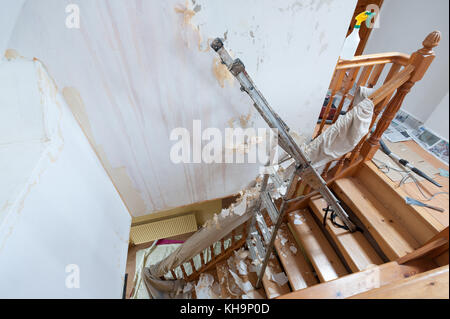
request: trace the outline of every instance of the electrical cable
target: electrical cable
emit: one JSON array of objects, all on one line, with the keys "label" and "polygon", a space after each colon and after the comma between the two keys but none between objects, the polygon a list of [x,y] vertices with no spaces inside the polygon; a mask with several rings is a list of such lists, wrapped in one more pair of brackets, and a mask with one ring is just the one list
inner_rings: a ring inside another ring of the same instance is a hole
[{"label": "electrical cable", "polygon": [[428,201],[432,200],[435,196],[443,194],[449,194],[449,192],[441,191],[443,192],[437,192],[433,194],[430,196],[425,195],[425,194],[422,189],[423,188],[417,179],[412,173],[405,169],[400,169],[392,166],[380,160],[373,158],[372,159],[372,160],[379,163],[378,167],[382,172],[386,174],[390,172],[390,170],[396,171],[402,175],[402,179],[399,184],[399,186],[400,186],[405,183],[409,179],[411,179],[415,184],[424,199],[425,197],[424,201]]}]

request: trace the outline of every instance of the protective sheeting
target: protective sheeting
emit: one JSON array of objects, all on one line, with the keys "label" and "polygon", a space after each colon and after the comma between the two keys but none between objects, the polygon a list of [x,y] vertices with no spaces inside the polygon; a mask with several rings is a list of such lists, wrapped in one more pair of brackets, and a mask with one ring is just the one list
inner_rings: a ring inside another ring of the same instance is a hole
[{"label": "protective sheeting", "polygon": [[243,223],[251,217],[256,206],[259,193],[256,187],[243,191],[240,200],[228,209],[223,209],[221,213],[216,215],[197,232],[190,237],[187,241],[168,257],[160,262],[150,267],[150,273],[157,278],[162,277],[172,269],[177,267],[198,254],[204,249],[223,238],[234,229]]},{"label": "protective sheeting", "polygon": [[[136,267],[135,276],[133,280],[133,293],[131,298],[136,299],[148,299],[149,295],[148,291],[151,287],[146,288],[146,286],[143,274],[145,273],[144,268],[156,263],[164,259],[177,249],[182,244],[171,244],[157,245],[158,241],[156,241],[148,248],[139,250],[136,254]],[[164,296],[160,296],[157,298],[164,298]],[[157,282],[153,284],[157,286]]]},{"label": "protective sheeting", "polygon": [[339,158],[353,149],[368,132],[370,124],[372,119],[374,106],[372,101],[368,97],[376,89],[371,89],[364,87],[360,87],[356,93],[354,103],[355,107],[344,115],[339,117],[337,121],[311,142],[302,148],[308,156],[313,166],[317,168],[322,166],[331,161]]}]

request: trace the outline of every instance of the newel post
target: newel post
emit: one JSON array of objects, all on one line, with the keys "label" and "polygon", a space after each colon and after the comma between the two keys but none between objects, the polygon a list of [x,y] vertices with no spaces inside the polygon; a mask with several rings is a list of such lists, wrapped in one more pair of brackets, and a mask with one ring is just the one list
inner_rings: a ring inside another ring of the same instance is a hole
[{"label": "newel post", "polygon": [[388,128],[396,114],[399,110],[402,104],[404,99],[416,82],[421,80],[431,63],[435,59],[435,54],[433,50],[440,42],[441,34],[439,31],[434,31],[428,35],[422,43],[423,47],[412,54],[408,63],[409,65],[413,65],[414,69],[409,80],[398,88],[393,98],[390,100],[377,124],[375,131],[371,135],[368,140],[366,140],[361,150],[361,155],[365,161],[372,159],[379,147],[379,141],[384,131]]}]

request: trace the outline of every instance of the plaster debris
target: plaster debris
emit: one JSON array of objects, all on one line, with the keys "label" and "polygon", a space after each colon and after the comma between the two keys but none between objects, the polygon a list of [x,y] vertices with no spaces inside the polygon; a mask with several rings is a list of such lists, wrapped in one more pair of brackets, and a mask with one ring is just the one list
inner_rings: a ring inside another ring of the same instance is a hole
[{"label": "plaster debris", "polygon": [[263,221],[263,218],[261,214],[257,214],[256,216],[256,220],[260,223],[263,223],[264,219]]},{"label": "plaster debris", "polygon": [[221,217],[225,218],[225,217],[229,216],[230,212],[229,208],[225,209],[222,209],[221,214],[220,212]]},{"label": "plaster debris", "polygon": [[248,281],[246,281],[244,282],[241,277],[238,276],[235,272],[230,269],[229,270],[230,274],[231,274],[239,288],[245,293],[247,293],[250,291],[254,290],[254,288],[250,282]]},{"label": "plaster debris", "polygon": [[217,214],[214,214],[213,219],[215,223],[216,227],[216,229],[220,230],[218,229],[220,229],[220,225]]},{"label": "plaster debris", "polygon": [[189,282],[184,286],[183,291],[183,293],[186,293],[192,291],[193,287],[193,284],[190,282]]},{"label": "plaster debris", "polygon": [[[210,274],[206,273],[202,273],[195,288],[197,299],[216,299],[220,298],[220,293],[216,293],[218,292],[217,286],[219,284],[214,282],[214,277]],[[219,286],[219,290],[220,292],[220,288]]]},{"label": "plaster debris", "polygon": [[281,244],[283,247],[288,240],[280,233],[278,233],[277,236],[280,240],[281,242]]},{"label": "plaster debris", "polygon": [[223,88],[225,87],[225,82],[227,82],[231,85],[233,84],[234,78],[225,65],[220,62],[222,61],[218,58],[214,58],[212,68],[213,74],[214,76],[217,80],[220,86]]},{"label": "plaster debris", "polygon": [[269,280],[272,280],[272,275],[273,275],[270,265],[268,265],[265,270],[265,274]]},{"label": "plaster debris", "polygon": [[237,215],[241,216],[246,212],[247,206],[247,199],[245,194],[241,201],[237,206],[233,206],[233,213]]},{"label": "plaster debris", "polygon": [[294,254],[298,253],[297,252],[297,248],[294,246],[290,246],[289,248],[293,253]]},{"label": "plaster debris", "polygon": [[279,187],[278,186],[277,190],[279,194],[283,196],[285,195],[287,190],[287,186],[285,185],[283,185]]},{"label": "plaster debris", "polygon": [[237,268],[240,275],[247,275],[248,273],[247,264],[244,262],[246,261],[240,260],[238,264],[237,263]]},{"label": "plaster debris", "polygon": [[268,288],[269,292],[269,297],[268,295],[269,299],[270,299],[280,296],[280,294],[276,292],[273,288],[270,287]]},{"label": "plaster debris", "polygon": [[296,214],[294,218],[294,224],[299,225],[303,224],[305,220],[303,216]]},{"label": "plaster debris", "polygon": [[284,285],[288,282],[288,278],[284,272],[279,272],[281,273],[273,274],[272,275],[272,281],[276,282],[279,286],[283,286]]},{"label": "plaster debris", "polygon": [[236,255],[240,257],[238,258],[245,259],[249,256],[249,251],[244,249],[243,246],[239,251],[235,252],[235,256]]}]

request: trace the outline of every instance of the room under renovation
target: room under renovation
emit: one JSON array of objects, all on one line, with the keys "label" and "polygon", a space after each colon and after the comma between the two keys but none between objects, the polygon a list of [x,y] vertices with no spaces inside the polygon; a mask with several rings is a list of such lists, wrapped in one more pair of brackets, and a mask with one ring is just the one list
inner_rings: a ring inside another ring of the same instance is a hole
[{"label": "room under renovation", "polygon": [[297,305],[304,299],[449,299],[449,0],[441,0],[87,0],[0,0],[0,299],[148,299],[173,299],[173,312],[211,317],[227,309],[196,307],[207,299],[219,299],[256,314],[276,314],[270,306],[283,303]]}]

